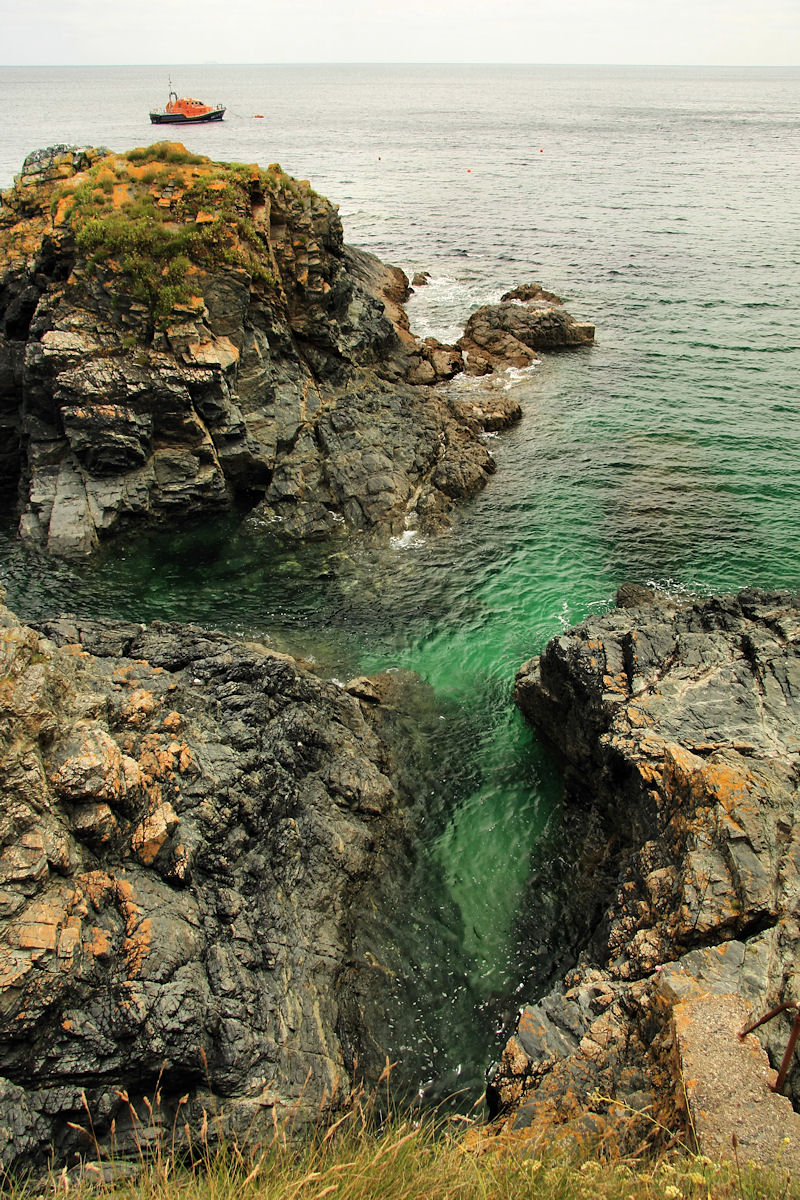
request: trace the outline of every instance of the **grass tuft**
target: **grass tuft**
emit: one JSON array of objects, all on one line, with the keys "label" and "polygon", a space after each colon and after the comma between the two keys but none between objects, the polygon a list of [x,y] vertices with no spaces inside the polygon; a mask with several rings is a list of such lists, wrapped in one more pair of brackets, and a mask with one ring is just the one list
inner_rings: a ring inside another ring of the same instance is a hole
[{"label": "grass tuft", "polygon": [[55,190],[50,213],[71,227],[79,253],[83,255],[89,276],[105,270],[115,271],[131,297],[146,306],[155,326],[166,326],[175,307],[187,303],[191,295],[189,277],[192,267],[211,269],[227,266],[246,271],[253,283],[269,289],[277,287],[267,240],[252,221],[254,197],[270,192],[284,194],[297,186],[279,171],[219,163],[189,153],[178,143],[164,142],[100,160],[77,182],[69,180]]},{"label": "grass tuft", "polygon": [[355,1093],[335,1119],[299,1136],[292,1134],[294,1113],[281,1122],[274,1118],[268,1137],[226,1141],[219,1117],[204,1111],[198,1128],[191,1130],[182,1115],[190,1097],[181,1097],[169,1121],[162,1114],[159,1087],[138,1111],[124,1092],[118,1094],[127,1108],[135,1151],[125,1159],[113,1155],[113,1126],[109,1149],[100,1145],[86,1102],[84,1121],[74,1125],[91,1150],[79,1167],[55,1172],[39,1181],[3,1179],[3,1191],[12,1200],[40,1200],[57,1193],[85,1200],[324,1200],[524,1200],[800,1200],[800,1182],[778,1163],[771,1172],[739,1162],[738,1149],[734,1162],[718,1162],[684,1151],[646,1159],[615,1154],[606,1146],[557,1139],[552,1129],[526,1130],[522,1137],[494,1132],[473,1118],[424,1115],[416,1111],[380,1115],[376,1102]]}]

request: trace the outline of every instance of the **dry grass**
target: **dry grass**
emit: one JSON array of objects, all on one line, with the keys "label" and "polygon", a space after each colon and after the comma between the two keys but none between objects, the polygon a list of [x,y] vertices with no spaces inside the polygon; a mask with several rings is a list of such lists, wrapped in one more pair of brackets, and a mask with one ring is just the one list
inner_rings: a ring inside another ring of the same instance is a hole
[{"label": "dry grass", "polygon": [[[140,1122],[140,1150],[131,1160],[101,1154],[99,1144],[79,1168],[52,1173],[34,1184],[5,1180],[4,1194],[15,1200],[43,1200],[57,1194],[85,1200],[324,1200],[522,1200],[800,1200],[800,1182],[778,1164],[773,1172],[757,1170],[737,1160],[720,1163],[684,1152],[647,1160],[619,1157],[601,1148],[557,1143],[546,1133],[520,1141],[508,1136],[485,1136],[479,1121],[410,1114],[379,1118],[373,1105],[356,1095],[340,1116],[300,1140],[287,1137],[287,1126],[275,1125],[270,1137],[257,1144],[227,1143],[215,1134],[215,1118],[205,1116],[198,1131],[186,1129],[179,1148],[175,1120],[168,1131],[158,1122],[158,1095],[153,1106],[146,1105],[150,1124]],[[82,1132],[92,1142],[92,1126],[88,1114]]]}]

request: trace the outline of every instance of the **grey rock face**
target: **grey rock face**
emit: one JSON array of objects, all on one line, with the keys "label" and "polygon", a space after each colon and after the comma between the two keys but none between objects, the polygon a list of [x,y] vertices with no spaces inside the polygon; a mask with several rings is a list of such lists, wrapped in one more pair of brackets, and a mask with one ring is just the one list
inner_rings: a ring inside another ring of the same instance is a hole
[{"label": "grey rock face", "polygon": [[[498,1104],[525,1104],[525,1120],[546,1112],[568,1126],[586,1105],[606,1121],[630,1092],[644,1093],[650,1113],[672,1128],[686,1119],[682,1064],[696,1062],[709,1005],[690,1005],[697,997],[732,996],[757,1016],[784,999],[797,999],[800,974],[798,943],[800,841],[797,748],[800,743],[800,600],[790,595],[753,592],[677,605],[642,589],[626,588],[619,598],[625,607],[588,621],[550,642],[541,657],[523,665],[516,680],[516,703],[559,749],[567,762],[566,824],[571,844],[563,848],[573,896],[583,893],[583,953],[550,996],[525,1008],[494,1077]],[[784,1052],[789,1018],[760,1031],[775,1064]],[[797,1098],[800,1070],[795,1063],[786,1090]],[[647,1133],[644,1120],[632,1136]]]},{"label": "grey rock face", "polygon": [[315,677],[284,654],[192,627],[55,620],[37,633],[0,607],[0,754],[0,1129],[0,1160],[6,1168],[41,1160],[52,1143],[58,1157],[87,1148],[69,1122],[85,1125],[84,1095],[100,1141],[107,1144],[115,1120],[118,1153],[131,1149],[130,1104],[148,1126],[143,1100],[162,1093],[156,1123],[199,1126],[204,1108],[229,1134],[265,1131],[292,1112],[302,1122],[339,1088],[348,1091],[352,1067],[341,1046],[360,1041],[356,1009],[340,1010],[340,977],[352,973],[351,931],[374,878],[402,867],[407,837],[400,778],[392,751],[374,726],[383,720],[380,679],[369,683],[369,701]]},{"label": "grey rock face", "polygon": [[538,358],[538,351],[551,351],[591,344],[594,340],[595,326],[577,322],[561,307],[562,301],[536,284],[525,285],[506,294],[500,304],[482,307],[471,315],[458,345],[465,357],[465,370],[471,374],[480,375],[511,366],[520,368],[528,366]]},{"label": "grey rock face", "polygon": [[[492,467],[474,411],[465,413],[426,386],[449,379],[464,367],[459,350],[412,337],[403,305],[410,291],[404,273],[344,244],[337,210],[304,184],[267,172],[238,196],[236,210],[214,211],[213,173],[224,165],[203,162],[167,184],[153,183],[147,197],[181,221],[180,196],[201,180],[210,210],[196,213],[196,229],[225,222],[235,247],[226,260],[192,267],[192,302],[176,302],[161,322],[132,293],[130,282],[115,260],[89,262],[64,212],[64,196],[102,176],[108,189],[134,187],[136,166],[107,151],[58,147],[31,155],[0,208],[0,492],[19,507],[21,537],[59,554],[85,554],[103,539],[128,529],[261,504],[258,516],[287,538],[322,537],[345,529],[395,531],[407,524],[441,525],[454,501],[484,486]],[[237,221],[246,227],[260,265],[235,248]],[[216,182],[227,196],[232,185],[227,175]]]},{"label": "grey rock face", "polygon": [[411,524],[423,528],[435,526],[450,508],[451,501],[463,500],[478,491],[495,468],[494,460],[476,436],[484,426],[472,412],[433,395],[421,406],[409,392],[394,385],[381,383],[350,390],[335,407],[319,413],[314,432],[302,433],[275,473],[265,499],[253,512],[251,520],[264,522],[277,532],[293,537],[318,538],[330,536],[343,526],[364,531],[378,526],[398,534]]}]

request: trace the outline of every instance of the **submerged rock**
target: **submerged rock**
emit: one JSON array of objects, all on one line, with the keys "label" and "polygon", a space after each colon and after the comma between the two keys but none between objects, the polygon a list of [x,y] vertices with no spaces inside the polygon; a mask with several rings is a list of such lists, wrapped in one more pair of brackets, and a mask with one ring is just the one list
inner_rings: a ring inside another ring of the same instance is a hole
[{"label": "submerged rock", "polygon": [[[408,838],[401,774],[384,732],[391,728],[400,696],[394,680],[390,711],[382,702],[382,680],[357,680],[350,689],[321,681],[285,654],[191,626],[60,619],[29,629],[0,606],[0,1161],[6,1169],[41,1160],[52,1144],[59,1159],[88,1148],[78,1129],[90,1116],[99,1142],[123,1155],[156,1127],[181,1137],[185,1121],[197,1133],[206,1111],[215,1133],[257,1136],[289,1118],[302,1122],[350,1085],[354,1068],[348,1047],[364,1041],[365,1004],[380,1002],[382,975],[353,954],[353,931],[377,881],[403,869]],[[352,1002],[352,977],[360,978],[360,1007]]]},{"label": "submerged rock", "polygon": [[[708,1149],[729,1152],[732,1132],[739,1136],[741,1159],[772,1162],[778,1150],[800,1165],[797,1119],[786,1099],[771,1108],[767,1061],[753,1084],[750,1074],[754,1050],[734,1037],[749,1012],[757,1018],[778,1002],[800,999],[800,824],[798,749],[800,745],[800,598],[757,592],[677,604],[644,589],[626,588],[616,611],[591,619],[551,641],[541,656],[520,668],[515,697],[524,714],[556,745],[566,761],[566,844],[560,848],[572,898],[564,903],[563,935],[571,936],[577,962],[544,998],[525,1007],[490,1084],[495,1106],[517,1108],[518,1127],[545,1115],[568,1129],[578,1129],[588,1111],[603,1129],[616,1118],[634,1141],[665,1128],[689,1130],[703,1108]],[[732,1065],[721,1072],[704,1050],[709,1022],[716,1022],[735,1040]],[[775,1066],[784,1054],[791,1014],[759,1030]],[[800,1098],[800,1064],[792,1063],[786,1091]]]},{"label": "submerged rock", "polygon": [[410,525],[437,527],[456,501],[484,486],[493,468],[477,418],[427,386],[450,378],[464,367],[459,350],[412,337],[403,305],[410,290],[403,272],[345,244],[336,207],[279,168],[213,163],[169,142],[121,155],[103,149],[58,147],[31,155],[0,205],[0,488],[6,504],[19,507],[21,537],[58,554],[85,554],[119,531],[245,507],[284,537],[316,539],[345,528],[400,533]]}]

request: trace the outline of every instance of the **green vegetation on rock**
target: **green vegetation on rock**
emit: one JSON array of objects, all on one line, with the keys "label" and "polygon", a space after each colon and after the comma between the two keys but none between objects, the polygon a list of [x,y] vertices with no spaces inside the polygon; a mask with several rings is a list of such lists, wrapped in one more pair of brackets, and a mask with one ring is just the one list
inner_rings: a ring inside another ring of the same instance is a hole
[{"label": "green vegetation on rock", "polygon": [[57,189],[50,208],[54,221],[68,221],[91,275],[103,270],[122,272],[129,295],[146,306],[157,324],[165,324],[175,306],[192,301],[192,267],[207,270],[228,266],[246,271],[256,285],[266,289],[278,287],[267,236],[258,229],[253,217],[254,204],[263,209],[269,196],[301,197],[300,186],[275,166],[266,169],[242,164],[221,164],[187,152],[181,145],[163,142],[119,156],[110,155],[91,166],[79,184],[68,180]]}]

